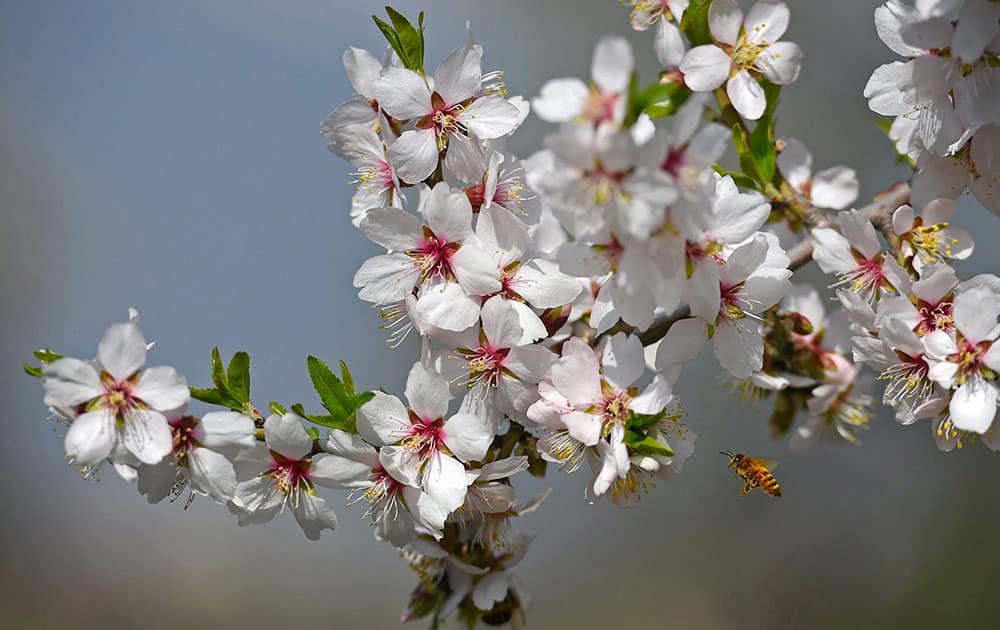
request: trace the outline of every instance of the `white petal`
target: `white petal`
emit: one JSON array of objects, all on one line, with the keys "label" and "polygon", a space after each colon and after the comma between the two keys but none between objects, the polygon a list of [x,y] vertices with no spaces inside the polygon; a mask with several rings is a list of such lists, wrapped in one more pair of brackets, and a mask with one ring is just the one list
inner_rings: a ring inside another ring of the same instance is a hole
[{"label": "white petal", "polygon": [[387,207],[369,209],[366,213],[359,226],[362,233],[375,243],[389,250],[405,252],[416,248],[422,236],[420,220],[411,214],[396,208]]},{"label": "white petal", "polygon": [[557,123],[570,121],[580,114],[589,95],[589,89],[581,80],[573,78],[548,80],[542,87],[540,95],[532,100],[532,108],[535,114],[544,121]]},{"label": "white petal", "polygon": [[457,104],[476,95],[480,91],[482,75],[481,63],[482,53],[482,47],[472,44],[470,40],[461,47],[448,54],[436,68],[433,75],[435,90],[449,106]]},{"label": "white petal", "polygon": [[953,304],[953,315],[955,326],[967,340],[976,343],[995,336],[992,332],[997,324],[997,317],[1000,312],[1000,300],[992,291],[985,287],[975,287],[964,291],[955,296]]},{"label": "white petal", "polygon": [[375,96],[383,110],[393,117],[399,119],[411,119],[431,114],[433,110],[431,95],[424,78],[412,70],[401,68],[388,68],[382,75],[375,85]]},{"label": "white petal", "polygon": [[452,457],[439,454],[432,457],[427,463],[422,480],[422,486],[425,492],[436,502],[449,513],[461,506],[465,501],[468,481],[465,469],[461,462]]},{"label": "white petal", "polygon": [[135,394],[152,408],[162,411],[177,409],[187,404],[191,398],[186,379],[173,368],[164,366],[156,366],[143,371],[135,390]]},{"label": "white petal", "polygon": [[856,264],[852,255],[849,241],[837,231],[829,228],[817,228],[812,230],[811,235],[814,245],[813,257],[823,272],[830,274],[847,272],[853,270]]},{"label": "white petal", "polygon": [[458,283],[467,294],[474,296],[484,296],[500,290],[501,286],[499,275],[496,263],[492,257],[482,249],[472,243],[467,242],[452,256],[451,265]]},{"label": "white petal", "polygon": [[777,164],[779,169],[793,188],[799,191],[803,190],[804,185],[810,181],[812,176],[812,155],[801,141],[796,138],[786,138],[785,147],[777,156]]},{"label": "white petal", "polygon": [[728,55],[719,47],[712,45],[702,45],[690,49],[684,56],[679,65],[679,70],[684,74],[684,82],[690,89],[700,92],[713,90],[721,85],[727,79],[732,61]]},{"label": "white petal", "polygon": [[957,430],[984,434],[989,429],[996,413],[998,392],[994,384],[977,377],[969,380],[953,393],[949,408],[952,422]]},{"label": "white petal", "polygon": [[773,44],[786,32],[790,16],[787,5],[782,2],[774,2],[767,0],[762,0],[757,2],[750,8],[744,21],[744,26],[748,42],[752,43]]},{"label": "white petal", "polygon": [[240,413],[233,411],[208,412],[200,419],[199,426],[203,431],[200,441],[204,447],[216,450],[223,450],[229,448],[252,448],[256,442],[255,437],[255,427],[252,419]]},{"label": "white petal", "polygon": [[446,415],[451,397],[447,382],[439,375],[429,368],[422,362],[418,361],[411,367],[406,385],[405,394],[410,407],[421,419],[433,421]]},{"label": "white petal", "polygon": [[887,3],[875,9],[875,23],[877,32],[881,40],[894,52],[904,57],[914,57],[924,53],[924,51],[904,43],[901,36],[904,27],[922,18],[915,9],[897,0],[890,0]]},{"label": "white petal", "polygon": [[863,214],[856,210],[850,210],[839,214],[843,236],[853,249],[862,254],[865,258],[870,259],[881,251],[881,245],[874,227],[871,223]]},{"label": "white petal", "polygon": [[721,302],[721,291],[719,283],[719,272],[717,264],[712,259],[696,263],[694,272],[688,282],[688,293],[687,297],[690,305],[692,315],[710,323],[714,322],[719,313]]},{"label": "white petal", "polygon": [[435,131],[431,129],[413,129],[404,132],[390,147],[388,153],[388,159],[400,180],[404,182],[414,184],[422,181],[431,175],[437,166],[438,160],[438,151]]},{"label": "white petal", "polygon": [[736,45],[743,21],[743,14],[735,0],[714,0],[709,7],[708,16],[708,22],[711,33],[715,40],[730,45]]},{"label": "white petal", "polygon": [[597,86],[606,94],[623,93],[627,87],[634,66],[634,62],[631,48],[627,40],[619,37],[604,37],[598,42],[593,55],[591,70],[592,77]]},{"label": "white petal", "polygon": [[471,133],[480,139],[492,139],[501,137],[511,132],[517,127],[520,116],[519,110],[514,106],[499,97],[488,96],[478,98],[465,110],[458,117],[467,127]]},{"label": "white petal", "polygon": [[399,442],[409,434],[411,425],[406,408],[397,397],[376,390],[372,399],[358,410],[356,418],[357,429],[361,436],[368,442],[377,446],[382,446]]},{"label": "white petal", "polygon": [[518,316],[508,301],[497,296],[486,301],[483,306],[481,312],[482,325],[483,331],[490,345],[495,349],[504,348],[510,348],[518,344],[522,335]]},{"label": "white petal", "polygon": [[140,465],[137,474],[137,489],[140,494],[146,496],[148,502],[152,504],[158,503],[170,495],[174,485],[177,481],[178,469],[173,458],[168,458],[156,465]]},{"label": "white petal", "polygon": [[352,284],[360,289],[358,298],[376,304],[389,304],[402,301],[412,290],[419,280],[419,269],[415,267],[413,259],[402,253],[390,254],[375,256],[365,261],[355,274]]},{"label": "white petal", "polygon": [[752,373],[761,369],[763,361],[763,339],[757,331],[755,324],[735,323],[725,321],[717,327],[714,340],[715,353],[721,365],[735,377],[739,379],[749,378]]},{"label": "white petal", "polygon": [[343,63],[350,81],[355,91],[367,99],[374,97],[374,84],[379,78],[383,68],[382,63],[372,55],[369,51],[351,46],[343,54]]},{"label": "white petal", "polygon": [[929,156],[921,162],[921,169],[913,176],[911,196],[911,203],[918,207],[922,207],[934,199],[943,198],[955,199],[964,191],[969,182],[970,175],[968,169],[960,160],[950,157]]},{"label": "white petal", "polygon": [[812,183],[811,196],[814,206],[841,210],[852,204],[858,196],[859,184],[856,172],[852,169],[844,166],[836,166],[816,173]]},{"label": "white petal", "polygon": [[476,585],[472,593],[473,603],[479,610],[488,611],[492,609],[496,602],[503,600],[507,595],[510,585],[510,579],[509,574],[505,571],[494,571],[484,576]]},{"label": "white petal", "polygon": [[325,455],[321,454],[313,457],[309,475],[313,482],[324,487],[339,488],[356,488],[367,487],[371,485],[370,477],[373,469],[367,464],[334,455]]},{"label": "white petal", "polygon": [[654,52],[660,65],[668,69],[677,68],[686,51],[683,37],[677,25],[661,17],[657,22],[654,33]]},{"label": "white petal", "polygon": [[604,349],[602,359],[603,374],[608,382],[620,390],[624,390],[632,385],[643,374],[645,367],[643,356],[642,345],[638,337],[619,333],[611,337]]},{"label": "white petal", "polygon": [[864,89],[863,94],[869,101],[869,107],[873,112],[888,116],[898,116],[912,112],[916,104],[913,92],[913,65],[901,62],[893,62],[879,67],[873,72]]},{"label": "white petal", "polygon": [[739,114],[749,120],[757,120],[762,116],[766,106],[766,97],[761,86],[746,70],[742,70],[729,79],[726,86],[727,94],[733,105]]},{"label": "white petal", "polygon": [[269,449],[278,453],[291,460],[301,460],[311,452],[313,444],[313,440],[304,428],[302,419],[294,413],[287,413],[283,415],[273,414],[267,418],[264,424],[264,430],[266,443]]},{"label": "white petal", "polygon": [[799,74],[803,53],[797,44],[789,42],[779,42],[770,46],[756,58],[754,64],[770,82],[780,85],[786,85],[795,81]]},{"label": "white petal", "polygon": [[125,420],[124,426],[120,431],[122,443],[126,450],[136,457],[141,462],[147,464],[156,464],[172,451],[173,439],[169,425],[164,415],[160,411],[148,410],[133,410]]},{"label": "white petal", "polygon": [[330,429],[325,447],[328,452],[343,457],[365,464],[372,469],[378,467],[378,454],[373,446],[367,442],[359,435],[336,429]]},{"label": "white petal", "polygon": [[513,288],[534,307],[545,309],[572,303],[582,291],[582,287],[576,279],[559,271],[557,265],[539,260],[531,264],[523,266],[516,277]]},{"label": "white petal", "polygon": [[457,283],[447,282],[424,291],[416,303],[416,311],[419,317],[425,324],[446,330],[456,332],[465,330],[477,322],[480,312],[479,301],[469,296]]},{"label": "white petal", "polygon": [[43,366],[43,384],[46,394],[45,403],[51,406],[55,405],[67,407],[74,407],[99,396],[101,392],[101,385],[99,376],[92,364],[73,358],[63,358]]},{"label": "white petal", "polygon": [[188,454],[188,477],[194,490],[206,494],[219,503],[224,503],[233,498],[237,485],[237,480],[233,464],[222,454],[206,448],[195,448]]},{"label": "white petal", "polygon": [[146,341],[138,327],[134,322],[112,324],[105,333],[98,346],[97,358],[100,363],[115,379],[120,381],[128,378],[144,365],[147,351]]},{"label": "white petal", "polygon": [[997,37],[1000,18],[1000,7],[997,3],[986,0],[966,0],[959,15],[959,19],[951,43],[952,55],[958,56],[964,63],[971,64],[978,60],[989,43]]},{"label": "white petal", "polygon": [[448,448],[460,459],[468,462],[482,460],[493,439],[493,434],[488,423],[483,419],[472,414],[459,413],[451,417],[445,422],[443,439]]},{"label": "white petal", "polygon": [[445,156],[444,167],[446,173],[463,182],[472,183],[479,183],[483,175],[484,150],[480,140],[459,135],[451,135],[449,139],[448,150]]},{"label": "white petal", "polygon": [[94,466],[108,457],[116,439],[113,416],[106,410],[99,410],[82,414],[73,421],[65,437],[65,448],[67,456],[74,464],[84,466]]},{"label": "white petal", "polygon": [[294,517],[309,540],[318,540],[323,529],[335,530],[337,522],[336,515],[331,509],[327,507],[325,501],[321,498],[304,491],[300,491],[297,504],[292,505]]}]

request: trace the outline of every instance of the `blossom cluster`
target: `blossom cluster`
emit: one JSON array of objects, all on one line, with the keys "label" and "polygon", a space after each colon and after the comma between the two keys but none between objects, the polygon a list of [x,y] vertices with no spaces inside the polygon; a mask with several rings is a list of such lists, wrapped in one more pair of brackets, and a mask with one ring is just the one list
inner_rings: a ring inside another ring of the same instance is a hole
[{"label": "blossom cluster", "polygon": [[[630,0],[632,28],[653,31],[653,52],[663,68],[651,84],[639,86],[632,46],[623,37],[602,37],[592,53],[589,79],[553,78],[532,98],[508,97],[504,71],[485,71],[483,50],[468,28],[463,42],[429,72],[424,65],[424,28],[388,8],[391,24],[375,18],[390,46],[380,54],[349,47],[342,60],[356,95],[329,114],[320,127],[330,149],[355,167],[350,219],[376,250],[353,275],[359,298],[375,306],[392,348],[414,340],[420,348],[401,397],[381,390],[358,393],[346,365],[339,376],[315,356],[306,362],[325,414],[272,402],[264,415],[250,396],[249,356],[237,352],[227,368],[213,352],[213,389],[192,388],[172,367],[144,368],[148,345],[135,319],[110,326],[90,362],[38,351],[45,403],[66,426],[66,456],[88,476],[108,463],[152,502],[201,494],[224,506],[244,525],[265,523],[287,508],[310,540],[337,523],[318,487],[345,489],[351,506],[360,502],[378,540],[397,546],[420,578],[402,617],[521,624],[528,599],[514,572],[533,537],[514,527],[515,518],[539,508],[548,492],[525,499],[514,491],[518,475],[544,476],[550,465],[571,474],[586,466],[583,498],[631,508],[658,483],[678,475],[696,443],[677,394],[684,366],[710,344],[724,376],[743,397],[774,400],[770,429],[799,449],[823,441],[856,443],[875,416],[876,384],[884,384],[882,401],[904,425],[929,417],[939,446],[948,451],[978,435],[991,450],[1000,384],[1000,277],[986,274],[962,280],[950,263],[968,258],[975,249],[970,234],[955,224],[957,195],[967,186],[991,210],[996,136],[997,2],[920,2],[913,9],[893,0],[875,11],[879,35],[894,51],[912,59],[878,69],[865,91],[875,112],[897,117],[889,133],[917,168],[911,185],[896,184],[869,207],[851,208],[860,193],[857,174],[842,164],[813,173],[812,154],[795,137],[776,138],[774,113],[781,88],[796,81],[803,57],[798,44],[780,41],[790,21],[785,3],[761,0],[744,14],[734,0]],[[508,139],[531,113],[554,126],[542,149],[522,160],[508,150]],[[792,280],[794,270],[812,260],[831,277],[840,308],[828,314],[823,292]],[[961,188],[940,186],[941,170],[962,172]],[[191,398],[223,409],[198,416],[188,411]],[[740,170],[723,167],[734,149]]]}]

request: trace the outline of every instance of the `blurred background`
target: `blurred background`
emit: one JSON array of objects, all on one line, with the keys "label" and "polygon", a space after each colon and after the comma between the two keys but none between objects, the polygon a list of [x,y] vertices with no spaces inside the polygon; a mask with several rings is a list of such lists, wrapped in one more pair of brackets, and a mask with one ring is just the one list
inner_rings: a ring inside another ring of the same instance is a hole
[{"label": "blurred background", "polygon": [[[416,351],[413,343],[390,353],[371,307],[357,300],[351,281],[355,268],[376,249],[350,227],[348,165],[328,153],[318,131],[322,116],[352,94],[339,58],[347,44],[382,51],[384,44],[369,17],[381,4],[335,0],[193,0],[114,2],[0,2],[0,357],[0,398],[4,413],[0,465],[0,625],[9,628],[135,628],[394,627],[415,579],[393,548],[375,543],[360,506],[346,507],[342,493],[328,493],[342,521],[338,531],[310,544],[288,514],[265,527],[239,528],[229,513],[206,500],[152,506],[108,470],[97,484],[63,463],[62,428],[46,418],[40,385],[20,370],[32,349],[47,345],[72,356],[91,357],[104,328],[137,306],[146,336],[158,342],[149,360],[178,367],[196,386],[209,383],[209,349],[251,352],[257,405],[273,399],[318,407],[304,368],[307,354],[348,361],[360,385],[400,392]],[[797,454],[767,436],[767,403],[751,409],[726,392],[708,352],[686,371],[680,387],[699,449],[680,477],[659,487],[629,512],[583,502],[584,475],[552,474],[553,494],[543,509],[518,523],[538,535],[520,572],[535,602],[528,619],[538,628],[666,627],[689,628],[995,627],[998,507],[996,486],[1000,458],[977,444],[947,455],[936,451],[928,424],[899,428],[888,415],[876,418],[861,447],[823,447]],[[873,67],[894,59],[873,32],[874,0],[794,1],[788,40],[801,42],[806,55],[801,79],[782,93],[778,134],[799,137],[814,151],[816,169],[844,162],[859,170],[862,204],[901,176],[889,144],[876,129],[861,92]],[[408,15],[426,9],[429,67],[462,41],[467,18],[486,51],[485,68],[506,70],[511,94],[535,95],[546,77],[588,76],[592,45],[605,32],[631,37],[645,78],[654,76],[651,35],[630,32],[627,11],[612,0],[511,0],[501,3],[397,0],[394,5]],[[725,448],[778,459],[784,497],[739,496],[740,483],[717,452]],[[1000,234],[999,220],[966,198],[958,220],[981,244],[969,271],[998,271],[1000,255],[989,243]],[[514,138],[511,149],[525,155],[535,150],[548,127],[532,118]],[[544,485],[526,478],[519,483],[526,496]]]}]

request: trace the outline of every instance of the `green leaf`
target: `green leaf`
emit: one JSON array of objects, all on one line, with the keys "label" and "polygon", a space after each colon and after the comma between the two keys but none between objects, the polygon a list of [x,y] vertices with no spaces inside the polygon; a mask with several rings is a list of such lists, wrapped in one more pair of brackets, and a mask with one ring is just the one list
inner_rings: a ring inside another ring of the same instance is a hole
[{"label": "green leaf", "polygon": [[411,23],[401,13],[386,5],[386,11],[391,21],[401,47],[405,51],[406,67],[423,74],[423,42],[422,33],[413,27]]},{"label": "green leaf", "polygon": [[331,415],[308,414],[301,403],[297,403],[291,406],[292,412],[309,421],[315,424],[329,428],[338,429],[351,433],[357,433],[356,427],[353,414],[347,419],[338,419]]},{"label": "green leaf", "polygon": [[320,430],[316,427],[306,427],[307,432],[313,440],[318,440],[321,438],[321,434]]},{"label": "green leaf", "polygon": [[774,120],[773,116],[780,92],[780,87],[764,80],[762,84],[767,100],[765,111],[750,136],[749,143],[749,148],[755,164],[759,181],[763,184],[770,183],[774,178],[776,167],[776,151],[774,137]]},{"label": "green leaf", "polygon": [[235,398],[241,402],[245,403],[250,401],[250,357],[246,352],[241,351],[234,354],[228,365],[227,372],[227,380],[228,386]]},{"label": "green leaf", "polygon": [[221,396],[228,401],[236,400],[228,386],[228,380],[218,347],[214,347],[211,356],[211,371],[213,383]]},{"label": "green leaf", "polygon": [[351,396],[347,393],[341,380],[336,376],[325,362],[313,356],[308,356],[307,361],[307,368],[314,387],[318,394],[324,407],[333,415],[339,418],[348,416],[351,412]]},{"label": "green leaf", "polygon": [[349,395],[354,396],[356,392],[353,378],[345,362],[341,359],[340,363],[341,371],[341,377],[345,390]]},{"label": "green leaf", "polygon": [[33,366],[27,363],[24,363],[23,366],[24,371],[29,375],[40,378],[43,376],[42,369],[40,366]]},{"label": "green leaf", "polygon": [[687,37],[691,43],[692,47],[695,46],[714,43],[713,42],[708,22],[708,11],[711,4],[712,0],[692,0],[685,11],[680,24],[680,29]]},{"label": "green leaf", "polygon": [[218,390],[214,388],[209,389],[189,387],[192,398],[210,404],[228,407],[230,407],[229,402],[225,399],[222,396]]},{"label": "green leaf", "polygon": [[668,457],[675,454],[669,447],[652,437],[633,430],[626,430],[625,442],[629,449],[637,453],[645,455],[659,455]]},{"label": "green leaf", "polygon": [[279,403],[272,400],[269,404],[269,409],[271,414],[284,415],[288,412],[285,407]]},{"label": "green leaf", "polygon": [[377,16],[371,16],[390,45],[399,57],[405,68],[410,68],[411,64],[408,57],[396,32],[392,27]]},{"label": "green leaf", "polygon": [[663,100],[650,103],[643,111],[652,119],[657,119],[673,115],[688,99],[692,94],[691,90],[678,84],[678,88],[684,88],[675,90],[669,97]]},{"label": "green leaf", "polygon": [[666,409],[656,414],[649,415],[637,413],[633,411],[627,423],[627,429],[644,430],[660,422],[666,414]]},{"label": "green leaf", "polygon": [[730,176],[738,187],[748,189],[758,190],[759,186],[757,182],[748,176],[738,172],[729,171],[717,164],[713,165],[713,170],[717,173],[723,176]]}]

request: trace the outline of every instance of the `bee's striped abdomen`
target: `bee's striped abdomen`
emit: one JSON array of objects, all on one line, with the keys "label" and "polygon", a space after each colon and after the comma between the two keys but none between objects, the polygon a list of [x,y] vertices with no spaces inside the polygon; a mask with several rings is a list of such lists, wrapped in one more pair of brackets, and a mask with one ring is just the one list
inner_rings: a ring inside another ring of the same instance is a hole
[{"label": "bee's striped abdomen", "polygon": [[770,495],[776,497],[781,496],[780,484],[770,472],[765,469],[763,469],[758,472],[758,484]]}]

